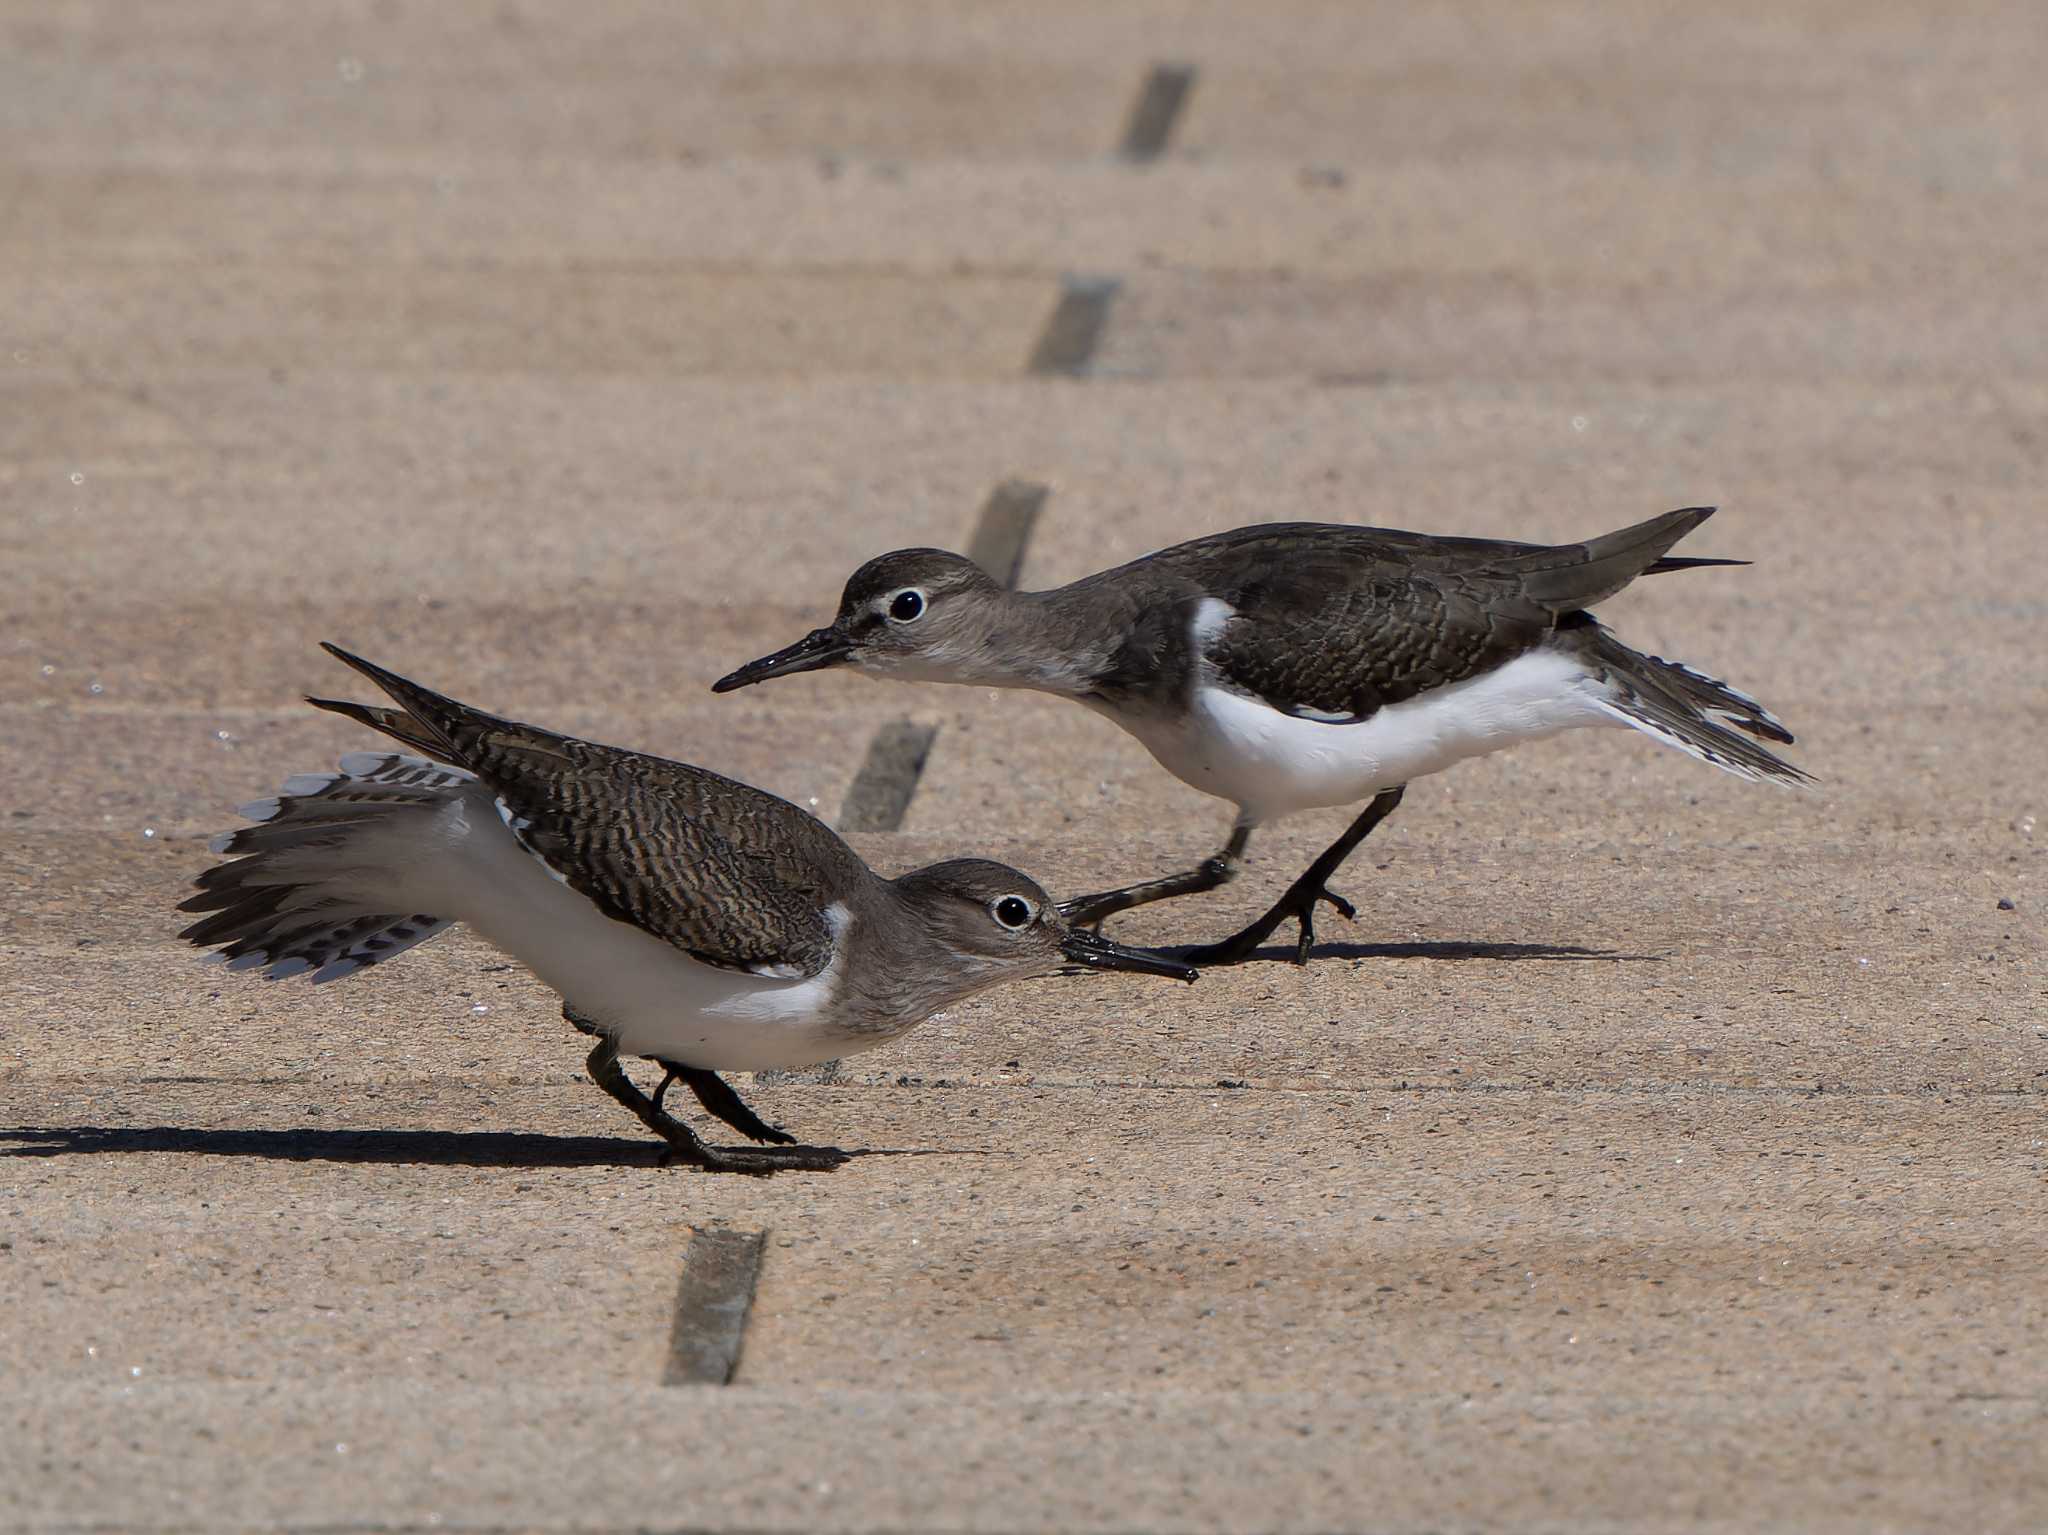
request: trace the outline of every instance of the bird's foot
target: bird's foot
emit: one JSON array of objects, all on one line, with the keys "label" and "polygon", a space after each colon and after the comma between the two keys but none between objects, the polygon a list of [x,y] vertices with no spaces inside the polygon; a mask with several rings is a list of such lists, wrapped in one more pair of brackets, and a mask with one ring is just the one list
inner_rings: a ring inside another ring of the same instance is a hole
[{"label": "bird's foot", "polygon": [[1076,897],[1059,905],[1061,917],[1071,926],[1100,933],[1106,918],[1136,907],[1214,889],[1236,877],[1240,851],[1228,850],[1210,857],[1192,869],[1177,874],[1117,889]]},{"label": "bird's foot", "polygon": [[1303,881],[1290,888],[1268,913],[1239,932],[1223,940],[1183,951],[1181,957],[1194,966],[1205,967],[1238,963],[1250,957],[1278,927],[1291,918],[1298,923],[1298,935],[1293,958],[1296,964],[1305,965],[1315,940],[1314,915],[1318,905],[1326,902],[1347,920],[1356,920],[1356,908],[1347,900],[1330,890],[1319,881]]}]

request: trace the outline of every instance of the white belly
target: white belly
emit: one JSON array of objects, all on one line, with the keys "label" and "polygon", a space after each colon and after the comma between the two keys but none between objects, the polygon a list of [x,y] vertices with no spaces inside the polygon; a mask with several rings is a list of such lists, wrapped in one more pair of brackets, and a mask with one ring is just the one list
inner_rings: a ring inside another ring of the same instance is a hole
[{"label": "white belly", "polygon": [[1575,727],[1618,723],[1598,706],[1602,685],[1575,660],[1556,651],[1534,650],[1485,674],[1382,709],[1360,723],[1301,719],[1220,687],[1200,685],[1182,722],[1124,722],[1166,768],[1191,786],[1238,804],[1244,824],[1258,824],[1296,811],[1353,804],[1382,790],[1440,771],[1456,762]]},{"label": "white belly", "polygon": [[[397,853],[410,909],[458,919],[529,968],[578,1012],[614,1034],[624,1054],[654,1056],[713,1070],[789,1069],[873,1047],[891,1036],[833,1029],[827,1022],[839,961],[815,978],[786,979],[751,975],[704,964],[658,938],[609,917],[557,879],[515,841],[482,789],[454,800],[437,817],[434,837],[409,836]],[[834,908],[843,932],[845,908]]]}]

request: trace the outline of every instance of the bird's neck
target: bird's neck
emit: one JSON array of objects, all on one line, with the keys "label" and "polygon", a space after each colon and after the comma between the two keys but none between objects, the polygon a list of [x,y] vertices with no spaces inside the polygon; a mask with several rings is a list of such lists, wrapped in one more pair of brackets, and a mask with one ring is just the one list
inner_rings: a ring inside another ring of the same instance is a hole
[{"label": "bird's neck", "polygon": [[856,1028],[893,1033],[907,1029],[994,983],[980,963],[947,947],[915,905],[893,888],[893,882],[876,877],[860,903],[856,921],[868,924],[870,941],[848,952],[850,961],[840,974],[834,1001],[841,1019]]},{"label": "bird's neck", "polygon": [[948,644],[901,670],[909,677],[981,686],[1026,689],[1073,697],[1084,695],[1113,652],[1110,625],[1098,621],[1086,592],[1070,586],[1045,592],[996,592],[985,599],[972,626],[965,626]]}]

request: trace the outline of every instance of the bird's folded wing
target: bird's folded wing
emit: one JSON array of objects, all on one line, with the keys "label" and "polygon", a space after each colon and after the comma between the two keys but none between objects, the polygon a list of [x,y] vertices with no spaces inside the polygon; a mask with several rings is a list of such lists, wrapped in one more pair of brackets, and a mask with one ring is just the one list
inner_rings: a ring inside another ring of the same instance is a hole
[{"label": "bird's folded wing", "polygon": [[1221,682],[1287,712],[1313,718],[1354,721],[1415,696],[1487,672],[1540,643],[1552,627],[1552,616],[1520,595],[1515,581],[1502,575],[1485,548],[1422,551],[1364,536],[1331,540],[1319,547],[1250,544],[1233,550],[1229,566],[1208,571],[1204,583],[1233,613],[1205,642],[1205,657]]},{"label": "bird's folded wing", "polygon": [[688,765],[495,721],[466,742],[469,765],[497,795],[499,812],[522,845],[560,879],[616,920],[628,922],[710,964],[769,976],[813,976],[830,964],[834,941],[826,914],[841,861],[857,861],[826,829],[775,797]]},{"label": "bird's folded wing", "polygon": [[523,847],[555,876],[616,920],[629,923],[711,965],[773,976],[814,977],[831,962],[834,940],[825,909],[853,883],[871,877],[857,856],[823,824],[773,795],[693,766],[562,735],[484,713],[327,643],[322,648],[377,683],[405,712],[346,705],[340,711],[474,773],[495,795],[498,812]]}]

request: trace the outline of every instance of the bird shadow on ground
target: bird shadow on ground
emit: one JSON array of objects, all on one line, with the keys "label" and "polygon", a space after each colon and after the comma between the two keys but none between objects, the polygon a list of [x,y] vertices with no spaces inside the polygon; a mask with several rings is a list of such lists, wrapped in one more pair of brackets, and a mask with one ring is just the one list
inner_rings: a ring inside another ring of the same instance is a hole
[{"label": "bird shadow on ground", "polygon": [[[1349,942],[1319,942],[1310,950],[1310,961],[1329,959],[1416,959],[1449,960],[1663,962],[1670,956],[1550,944],[1450,940],[1391,943]],[[1293,941],[1280,941],[1261,948],[1248,958],[1260,962],[1294,962],[1295,948]]]},{"label": "bird shadow on ground", "polygon": [[[555,1136],[535,1133],[388,1129],[356,1130],[302,1129],[204,1129],[166,1126],[146,1127],[73,1126],[0,1128],[0,1158],[123,1153],[176,1153],[298,1161],[486,1167],[565,1168],[593,1166],[660,1166],[668,1148],[658,1140],[602,1136]],[[979,1154],[969,1150],[864,1148],[848,1151],[849,1158]]]}]

